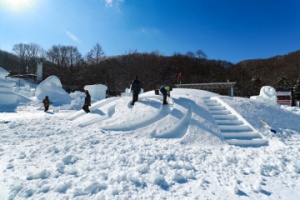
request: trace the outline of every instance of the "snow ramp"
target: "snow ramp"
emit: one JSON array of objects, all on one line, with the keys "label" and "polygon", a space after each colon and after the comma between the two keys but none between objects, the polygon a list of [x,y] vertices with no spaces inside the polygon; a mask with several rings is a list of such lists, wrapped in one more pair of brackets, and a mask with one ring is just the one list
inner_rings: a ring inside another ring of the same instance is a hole
[{"label": "snow ramp", "polygon": [[[87,119],[77,125],[80,127],[85,127],[99,122],[109,118],[115,113],[115,108],[116,104],[114,104],[107,109],[107,113],[101,114],[103,113],[97,113],[97,111],[92,112],[85,115],[83,116],[89,116]],[[73,121],[76,121],[77,119],[81,120],[82,117],[80,117]],[[99,108],[98,111],[100,111]]]},{"label": "snow ramp", "polygon": [[174,126],[169,127],[162,131],[157,133],[158,132],[154,132],[150,135],[155,138],[179,138],[183,137],[186,133],[190,124],[193,111],[191,105],[189,105],[187,110],[183,117],[179,120],[176,122],[174,122]]},{"label": "snow ramp", "polygon": [[[103,127],[102,128],[103,130],[120,131],[126,131],[133,130],[149,126],[157,121],[158,121],[164,118],[170,114],[173,109],[173,107],[167,106],[165,106],[161,104],[159,108],[155,111],[151,113],[150,113],[146,116],[141,117],[126,121],[119,124],[114,124]],[[161,97],[157,96],[147,96],[145,97],[140,97],[138,103],[137,101],[135,105],[133,108],[141,109],[138,104],[142,101],[140,100],[155,99],[159,99],[159,101]],[[132,107],[131,104],[131,100],[128,104],[128,107]]]},{"label": "snow ramp", "polygon": [[[97,102],[91,105],[91,107],[89,108],[91,112],[92,112],[98,109],[103,106],[108,104],[120,98],[121,97],[116,97],[114,98],[108,98]],[[80,110],[76,112],[67,119],[69,120],[73,120],[86,114],[87,113],[83,110]]]},{"label": "snow ramp", "polygon": [[204,100],[204,101],[213,117],[220,130],[222,135],[227,143],[231,145],[239,146],[244,147],[257,147],[264,146],[268,145],[268,141],[262,138],[260,134],[240,115],[233,109],[219,98],[217,97],[212,97]]}]

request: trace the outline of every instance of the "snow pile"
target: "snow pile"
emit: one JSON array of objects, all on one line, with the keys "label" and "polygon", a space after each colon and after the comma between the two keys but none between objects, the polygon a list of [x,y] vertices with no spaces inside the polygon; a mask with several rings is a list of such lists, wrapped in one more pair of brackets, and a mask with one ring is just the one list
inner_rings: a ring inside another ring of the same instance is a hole
[{"label": "snow pile", "polygon": [[67,104],[69,104],[70,103],[72,99],[68,93],[62,88],[62,85],[58,77],[56,76],[50,76],[47,78],[38,85],[35,92],[35,95],[38,100],[42,100],[47,96],[49,97],[50,101],[58,105]]},{"label": "snow pile", "polygon": [[273,87],[269,86],[263,86],[260,91],[260,95],[258,96],[251,96],[250,98],[260,102],[276,105],[277,103],[277,96],[276,91]]},{"label": "snow pile", "polygon": [[[226,97],[205,91],[188,89],[173,89],[171,93],[174,104],[162,105],[162,97],[152,91],[141,94],[138,101],[134,106],[130,105],[131,97],[108,98],[92,104],[90,113],[86,114],[82,111],[58,110],[51,114],[36,110],[28,112],[24,109],[15,113],[0,113],[0,119],[11,121],[7,123],[0,123],[0,199],[143,199],[283,199],[296,200],[300,198],[300,172],[299,151],[300,142],[299,109],[287,110],[281,107],[243,98]],[[226,144],[212,115],[204,101],[212,98],[219,98],[249,122],[263,137],[269,141],[269,145],[256,148],[243,148]],[[274,135],[259,121],[264,118],[278,133]],[[81,97],[76,102],[81,103],[82,93],[75,93],[72,98]]]}]

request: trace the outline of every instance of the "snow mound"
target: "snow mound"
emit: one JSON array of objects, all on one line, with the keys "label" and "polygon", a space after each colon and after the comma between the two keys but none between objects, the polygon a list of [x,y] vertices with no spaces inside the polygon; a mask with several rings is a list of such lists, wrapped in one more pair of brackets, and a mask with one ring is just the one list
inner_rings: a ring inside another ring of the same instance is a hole
[{"label": "snow mound", "polygon": [[50,101],[54,103],[59,105],[68,104],[70,103],[72,99],[68,93],[62,88],[62,85],[60,79],[56,76],[49,76],[48,78],[43,81],[37,86],[35,94],[38,100],[42,100],[47,96],[49,97]]}]

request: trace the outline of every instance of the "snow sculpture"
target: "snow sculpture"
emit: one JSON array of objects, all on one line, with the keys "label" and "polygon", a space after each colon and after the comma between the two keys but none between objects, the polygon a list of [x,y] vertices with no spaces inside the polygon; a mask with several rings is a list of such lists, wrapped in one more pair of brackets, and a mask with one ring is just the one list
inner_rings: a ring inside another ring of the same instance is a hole
[{"label": "snow sculpture", "polygon": [[8,72],[1,67],[0,68],[0,105],[5,105],[16,104],[18,97],[17,99],[17,94],[13,92],[13,87],[15,86],[15,82],[7,80],[5,80],[5,78],[8,74],[9,76],[9,72]]},{"label": "snow sculpture", "polygon": [[260,95],[258,96],[252,96],[249,98],[256,100],[260,102],[276,105],[277,103],[277,96],[276,91],[273,87],[269,86],[263,86],[260,91]]},{"label": "snow sculpture", "polygon": [[91,99],[94,100],[98,101],[106,98],[106,96],[107,86],[101,84],[97,84],[95,85],[87,85],[83,88],[86,90],[88,90],[91,96]]},{"label": "snow sculpture", "polygon": [[35,92],[35,95],[38,100],[42,100],[47,96],[49,97],[50,101],[56,104],[68,104],[70,103],[72,99],[68,93],[62,88],[62,85],[60,79],[56,76],[50,76],[47,78],[38,85]]}]

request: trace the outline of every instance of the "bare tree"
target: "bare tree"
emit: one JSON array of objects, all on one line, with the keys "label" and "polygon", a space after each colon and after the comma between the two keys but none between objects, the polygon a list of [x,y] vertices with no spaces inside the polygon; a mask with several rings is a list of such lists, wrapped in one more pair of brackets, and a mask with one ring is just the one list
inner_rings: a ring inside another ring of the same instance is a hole
[{"label": "bare tree", "polygon": [[92,64],[96,64],[96,65],[98,64],[105,59],[105,54],[100,44],[98,42],[88,53],[86,57],[87,57],[87,61]]},{"label": "bare tree", "polygon": [[20,68],[19,73],[23,73],[21,74],[32,72],[30,73],[35,73],[36,68],[36,64],[37,62],[45,57],[45,50],[41,47],[38,45],[33,43],[29,44],[19,43],[20,44],[16,44],[13,46],[13,50],[19,58],[20,60]]},{"label": "bare tree", "polygon": [[50,50],[47,51],[47,59],[54,64],[59,67],[60,65],[61,54],[60,49],[61,48],[60,45],[53,45]]},{"label": "bare tree", "polygon": [[20,62],[19,71],[20,75],[21,73],[25,73],[26,69],[26,57],[25,48],[25,44],[21,43],[17,44],[16,43],[13,47],[13,51],[15,52],[18,57]]},{"label": "bare tree", "polygon": [[77,48],[78,47],[70,46],[53,45],[48,51],[47,53],[47,57],[50,62],[54,63],[55,67],[54,68],[54,73],[59,77],[63,84],[64,84],[69,88],[71,87],[75,79],[74,74],[76,73],[76,69],[78,72],[79,65],[82,61],[82,57],[80,53]]},{"label": "bare tree", "polygon": [[197,50],[196,52],[196,56],[197,54],[198,58],[203,59],[207,59],[207,56],[205,52],[201,50]]},{"label": "bare tree", "polygon": [[76,65],[81,62],[82,58],[81,54],[80,53],[77,48],[78,47],[69,46],[53,45],[47,52],[47,57],[50,62],[54,63],[57,67],[62,68],[68,68]]},{"label": "bare tree", "polygon": [[195,55],[193,52],[189,51],[186,53],[187,56],[192,58],[196,56]]}]

